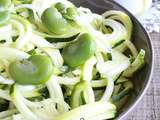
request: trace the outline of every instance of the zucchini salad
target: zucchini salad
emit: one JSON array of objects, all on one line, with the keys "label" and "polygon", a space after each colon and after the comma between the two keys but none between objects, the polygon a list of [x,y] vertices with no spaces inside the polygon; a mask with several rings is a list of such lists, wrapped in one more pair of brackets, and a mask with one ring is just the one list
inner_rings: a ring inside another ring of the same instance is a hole
[{"label": "zucchini salad", "polygon": [[133,92],[134,88],[132,78],[138,70],[139,70],[145,65],[145,51],[142,49],[137,50],[131,41],[132,29],[132,22],[129,16],[120,11],[110,10],[105,12],[101,15],[92,12],[90,9],[82,7],[77,7],[69,1],[65,0],[0,0],[0,120],[105,120],[115,118],[118,114],[118,112],[128,100]]}]

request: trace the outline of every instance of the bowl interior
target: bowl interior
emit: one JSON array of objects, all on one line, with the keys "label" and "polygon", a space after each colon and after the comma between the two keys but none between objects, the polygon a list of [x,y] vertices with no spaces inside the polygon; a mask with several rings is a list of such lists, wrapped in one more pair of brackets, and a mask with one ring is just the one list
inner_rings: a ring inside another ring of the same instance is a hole
[{"label": "bowl interior", "polygon": [[144,29],[134,16],[131,14],[125,9],[111,0],[69,0],[71,1],[77,6],[81,6],[86,7],[92,10],[92,12],[98,13],[101,14],[105,12],[107,10],[118,10],[122,11],[126,13],[131,17],[133,24],[134,28],[133,29],[132,41],[135,45],[138,50],[143,49],[146,51],[146,56],[145,61],[146,59],[146,64],[144,68],[136,74],[133,80],[135,87],[136,94],[131,97],[128,103],[126,103],[126,104],[120,112],[119,116],[116,118],[119,119],[124,118],[130,109],[134,107],[137,100],[138,101],[139,101],[141,97],[146,90],[146,88],[150,80],[150,76],[152,71],[152,64],[153,64],[152,60],[152,56],[153,56],[151,44],[148,35]]}]

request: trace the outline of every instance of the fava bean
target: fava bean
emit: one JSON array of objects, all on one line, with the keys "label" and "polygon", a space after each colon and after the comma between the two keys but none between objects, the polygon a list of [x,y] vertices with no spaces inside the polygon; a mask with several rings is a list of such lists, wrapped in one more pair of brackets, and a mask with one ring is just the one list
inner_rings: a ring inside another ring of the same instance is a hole
[{"label": "fava bean", "polygon": [[64,13],[66,9],[66,5],[60,2],[59,2],[55,4],[55,9],[56,7],[58,11],[62,13],[63,11]]},{"label": "fava bean", "polygon": [[48,8],[43,12],[42,17],[42,22],[45,27],[51,32],[57,34],[65,34],[71,27],[69,23],[68,23],[66,19],[64,19],[60,12],[55,8],[53,7],[49,7],[51,8]]},{"label": "fava bean", "polygon": [[74,16],[78,15],[78,13],[75,7],[70,7],[66,9],[66,13],[63,14],[64,18],[71,20],[74,20]]},{"label": "fava bean", "polygon": [[51,59],[49,57],[42,55],[34,55],[23,61],[16,61],[12,62],[9,66],[9,72],[11,76],[15,81],[16,83],[25,85],[29,84],[33,84],[36,85],[45,83],[50,77],[53,72],[53,65]]},{"label": "fava bean", "polygon": [[0,0],[0,11],[7,9],[11,4],[11,0]]},{"label": "fava bean", "polygon": [[7,23],[10,18],[10,12],[8,11],[4,11],[0,12],[0,25],[3,25]]},{"label": "fava bean", "polygon": [[68,8],[67,8],[66,12],[67,10],[67,15],[69,16],[73,16],[78,14],[76,8],[72,7]]},{"label": "fava bean", "polygon": [[67,46],[63,49],[62,53],[65,63],[69,65],[71,67],[76,67],[85,63],[86,60],[90,58],[90,57],[94,55],[96,49],[96,45],[94,40],[90,34],[86,33],[85,33],[81,35],[80,35],[76,41],[68,46]]}]

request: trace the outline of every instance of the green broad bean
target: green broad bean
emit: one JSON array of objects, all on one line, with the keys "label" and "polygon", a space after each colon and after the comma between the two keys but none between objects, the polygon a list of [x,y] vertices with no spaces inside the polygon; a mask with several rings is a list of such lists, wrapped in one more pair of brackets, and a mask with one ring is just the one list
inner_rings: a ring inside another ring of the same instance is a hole
[{"label": "green broad bean", "polygon": [[64,48],[62,52],[62,55],[66,64],[67,64],[71,67],[76,67],[81,65],[85,63],[85,61],[87,61],[90,57],[94,55],[96,48],[96,44],[94,40],[90,34],[86,33],[83,33],[85,34],[80,35],[75,42],[72,43]]},{"label": "green broad bean", "polygon": [[6,24],[10,18],[10,12],[8,11],[1,11],[0,14],[0,26]]},{"label": "green broad bean", "polygon": [[66,8],[66,5],[60,2],[56,3],[54,7],[57,8],[58,11],[62,13],[65,12]]},{"label": "green broad bean", "polygon": [[78,13],[75,7],[70,7],[66,9],[66,11],[63,15],[64,18],[70,20],[74,20],[74,16],[77,16],[78,14]]},{"label": "green broad bean", "polygon": [[52,7],[48,8],[43,12],[41,19],[42,19],[42,21],[43,25],[51,32],[57,34],[65,34],[71,27],[69,23],[68,23],[66,19],[64,19],[62,15],[56,8]]},{"label": "green broad bean", "polygon": [[0,0],[0,11],[1,11],[5,10],[9,8],[11,4],[11,0]]},{"label": "green broad bean", "polygon": [[74,7],[70,7],[69,9],[68,7],[66,11],[68,16],[72,17],[76,15],[78,15],[77,9]]},{"label": "green broad bean", "polygon": [[9,66],[9,71],[10,75],[16,83],[20,84],[25,85],[31,84],[36,85],[45,83],[49,79],[53,72],[53,65],[51,59],[49,57],[42,55],[34,55],[23,61],[16,61],[12,62]]},{"label": "green broad bean", "polygon": [[11,5],[11,0],[0,0],[0,26],[6,24],[10,18],[10,13],[9,8]]}]

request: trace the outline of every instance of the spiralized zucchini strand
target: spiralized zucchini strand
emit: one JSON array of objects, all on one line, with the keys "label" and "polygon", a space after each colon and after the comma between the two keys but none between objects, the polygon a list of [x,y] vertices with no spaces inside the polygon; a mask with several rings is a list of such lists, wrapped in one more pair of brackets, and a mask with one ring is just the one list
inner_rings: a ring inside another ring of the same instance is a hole
[{"label": "spiralized zucchini strand", "polygon": [[135,45],[134,44],[132,36],[133,26],[131,18],[125,13],[120,11],[112,10],[107,11],[101,15],[92,12],[89,8],[77,7],[71,2],[67,0],[0,0],[0,112],[0,120],[79,120],[83,119],[88,120],[104,120],[117,118],[116,117],[117,112],[130,97],[134,88],[131,78],[145,65],[145,50],[141,49],[139,53]]}]

